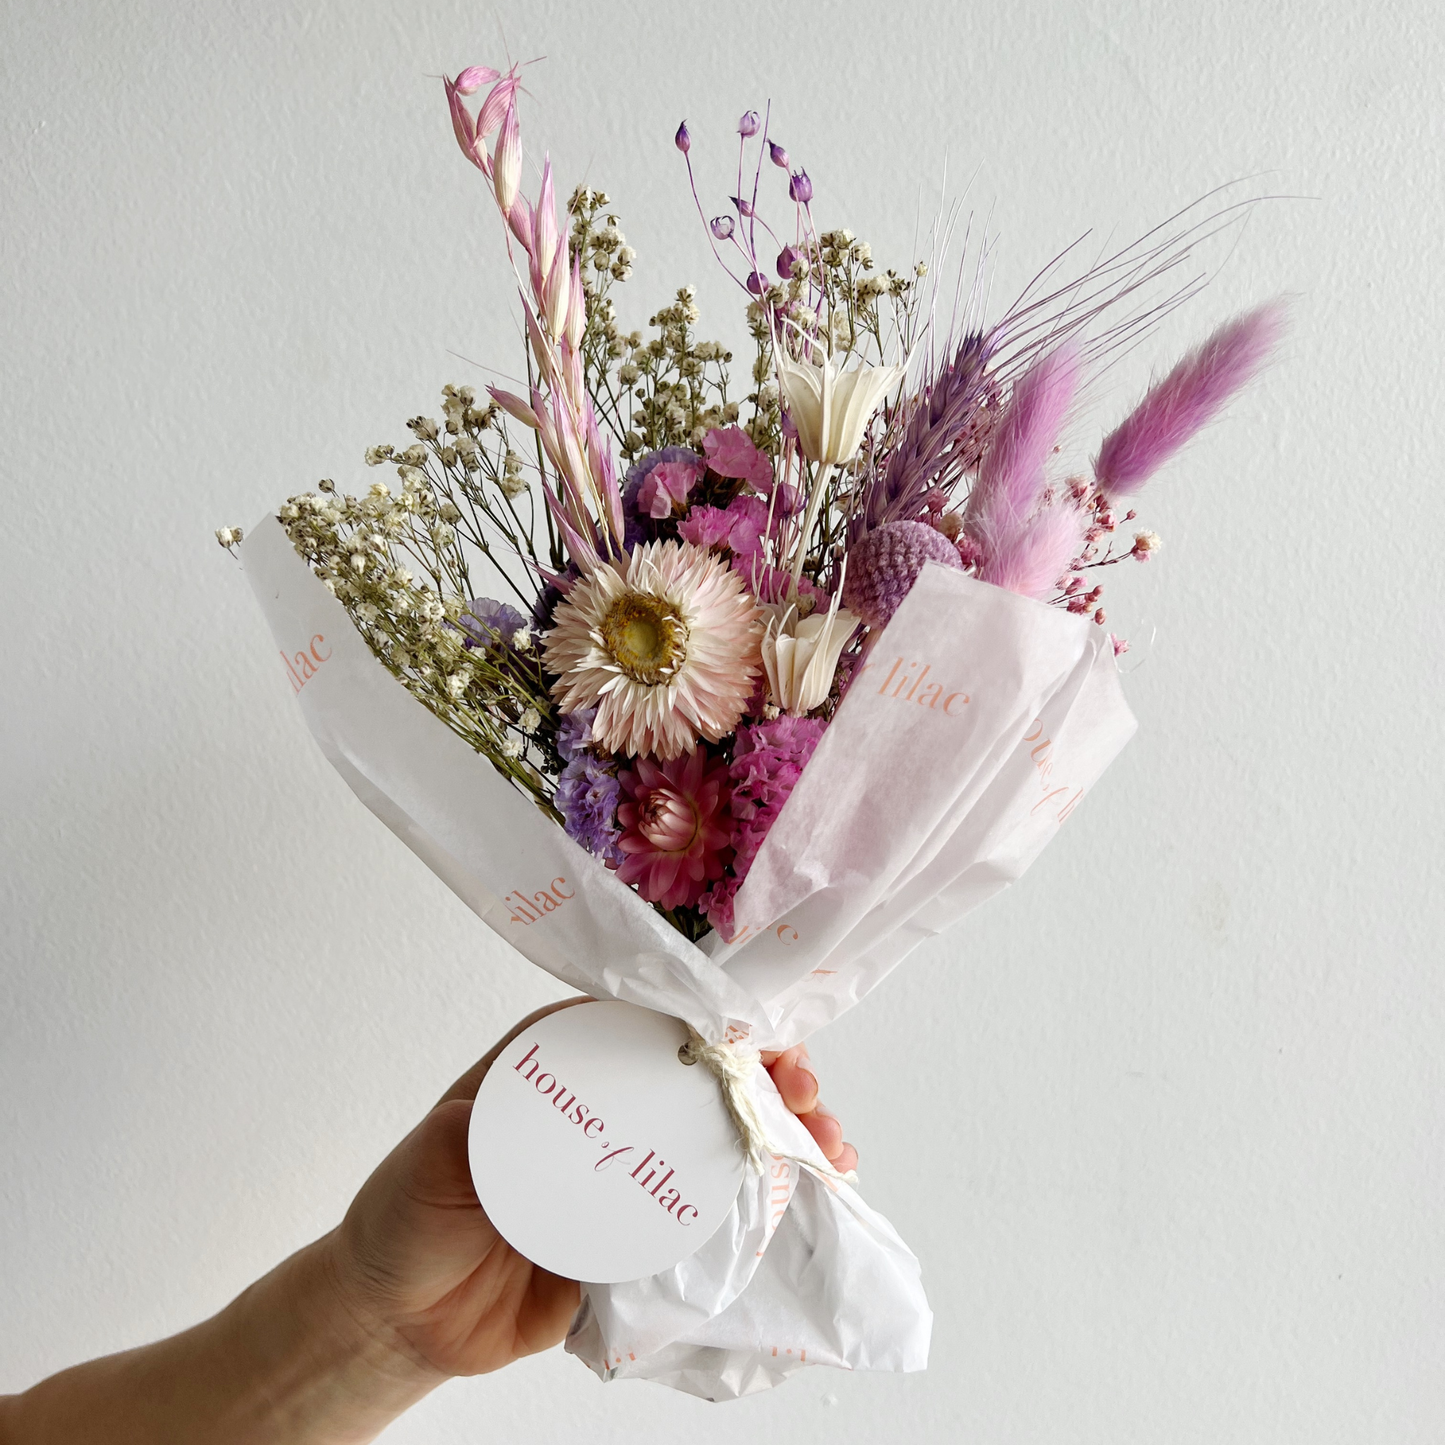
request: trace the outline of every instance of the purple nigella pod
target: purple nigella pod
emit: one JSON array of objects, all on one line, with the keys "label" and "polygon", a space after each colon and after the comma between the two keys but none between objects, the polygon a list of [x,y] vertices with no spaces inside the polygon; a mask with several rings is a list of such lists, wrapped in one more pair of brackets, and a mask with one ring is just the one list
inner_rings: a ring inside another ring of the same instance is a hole
[{"label": "purple nigella pod", "polygon": [[710,229],[716,240],[727,241],[734,235],[735,224],[731,216],[721,215],[710,221]]},{"label": "purple nigella pod", "polygon": [[791,279],[793,274],[793,267],[796,262],[802,259],[802,254],[790,245],[785,245],[783,249],[778,255],[776,263],[779,276],[785,280]]},{"label": "purple nigella pod", "polygon": [[754,111],[748,111],[740,119],[738,126],[738,133],[745,138],[755,135],[760,128],[760,120],[758,114]]},{"label": "purple nigella pod", "polygon": [[779,144],[769,141],[770,157],[773,164],[785,170],[789,168],[790,161],[786,150]]},{"label": "purple nigella pod", "polygon": [[731,197],[733,203],[743,217],[747,218],[752,217],[755,213],[752,203],[743,198],[737,197]]},{"label": "purple nigella pod", "polygon": [[749,292],[756,296],[761,296],[768,286],[768,281],[760,272],[752,271],[746,281],[746,286]]},{"label": "purple nigella pod", "polygon": [[799,204],[806,204],[810,202],[813,196],[813,186],[805,170],[801,170],[791,176],[789,187],[790,197]]},{"label": "purple nigella pod", "polygon": [[678,150],[686,154],[690,151],[690,135],[685,120],[679,127],[675,135],[675,144]]}]

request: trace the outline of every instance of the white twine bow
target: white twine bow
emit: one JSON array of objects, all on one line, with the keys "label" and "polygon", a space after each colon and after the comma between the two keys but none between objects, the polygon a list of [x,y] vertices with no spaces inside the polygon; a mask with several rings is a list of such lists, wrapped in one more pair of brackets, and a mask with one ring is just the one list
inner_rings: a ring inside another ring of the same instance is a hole
[{"label": "white twine bow", "polygon": [[761,1173],[765,1155],[792,1160],[824,1176],[856,1186],[858,1181],[856,1171],[839,1172],[829,1164],[778,1148],[770,1142],[748,1082],[758,1060],[758,1052],[752,1048],[739,1049],[729,1043],[710,1043],[688,1024],[688,1041],[679,1048],[678,1058],[685,1064],[703,1063],[718,1081],[726,1108],[735,1127],[748,1162]]}]

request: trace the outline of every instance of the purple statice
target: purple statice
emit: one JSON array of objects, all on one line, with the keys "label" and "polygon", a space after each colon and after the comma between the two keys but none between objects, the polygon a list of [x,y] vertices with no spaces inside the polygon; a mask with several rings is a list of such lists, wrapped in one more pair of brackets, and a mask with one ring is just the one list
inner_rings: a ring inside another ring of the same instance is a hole
[{"label": "purple statice", "polygon": [[616,820],[620,789],[618,779],[601,760],[589,753],[583,752],[567,764],[559,778],[554,801],[563,818],[565,832],[583,847],[614,867],[624,860],[618,844],[620,833]]},{"label": "purple statice", "polygon": [[657,539],[659,534],[657,521],[647,514],[644,500],[639,495],[654,469],[667,463],[700,464],[703,460],[695,450],[681,446],[671,446],[650,452],[631,467],[625,477],[622,503],[625,531],[624,544],[629,550],[640,543]]},{"label": "purple statice", "polygon": [[556,746],[564,763],[570,763],[593,744],[592,727],[597,714],[596,707],[579,709],[562,717],[558,725],[556,735]]},{"label": "purple statice", "polygon": [[617,842],[622,832],[617,826],[618,781],[608,764],[592,751],[592,724],[597,718],[597,708],[581,708],[567,714],[556,726],[556,749],[566,764],[556,784],[556,805],[567,835],[613,868],[624,859]]},{"label": "purple statice", "polygon": [[554,801],[563,818],[565,832],[587,850],[613,866],[621,863],[623,855],[617,844],[620,833],[616,820],[620,788],[618,780],[605,761],[592,752],[592,727],[597,710],[594,706],[565,715],[559,723],[556,736],[557,749],[566,764],[560,776]]},{"label": "purple statice", "polygon": [[528,622],[515,608],[496,600],[485,598],[478,598],[470,600],[458,619],[458,625],[467,635],[464,645],[469,650],[481,648],[493,653],[514,648],[513,640],[518,632],[528,630]]},{"label": "purple statice", "polygon": [[735,930],[734,899],[762,845],[817,746],[827,724],[823,720],[783,715],[776,719],[739,728],[730,769],[734,860],[729,874],[717,882],[700,901],[700,906],[725,940],[731,939]]},{"label": "purple statice", "polygon": [[544,633],[552,627],[555,610],[573,583],[580,579],[582,572],[575,562],[569,562],[555,580],[546,582],[540,591],[531,613],[533,630]]}]

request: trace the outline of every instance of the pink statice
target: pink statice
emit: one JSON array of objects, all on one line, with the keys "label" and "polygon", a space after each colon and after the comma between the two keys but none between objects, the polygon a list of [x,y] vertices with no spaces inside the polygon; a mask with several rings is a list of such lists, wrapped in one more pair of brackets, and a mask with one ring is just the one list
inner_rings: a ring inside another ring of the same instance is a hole
[{"label": "pink statice", "polygon": [[662,462],[652,468],[639,487],[636,498],[637,511],[656,520],[665,519],[684,510],[692,488],[704,474],[704,464],[699,460],[680,459]]},{"label": "pink statice", "polygon": [[[776,530],[779,520],[778,501],[767,502],[757,496],[741,495],[723,509],[707,506],[695,506],[677,528],[681,538],[698,546],[715,549],[730,555],[732,568],[756,597],[765,602],[777,602],[787,593],[791,578],[787,571],[770,565],[765,558],[765,541],[769,534],[769,521]],[[798,590],[818,602],[828,597],[808,579],[802,578]]]},{"label": "pink statice", "polygon": [[724,428],[716,428],[704,437],[703,448],[706,455],[708,468],[721,478],[743,480],[765,495],[771,490],[774,478],[771,460],[754,443],[742,427],[732,426]]},{"label": "pink statice", "polygon": [[699,905],[725,940],[730,940],[735,932],[734,899],[761,847],[818,744],[826,725],[823,720],[784,715],[772,721],[745,726],[737,731],[734,759],[730,767],[733,865],[729,875],[719,880],[699,901]]},{"label": "pink statice", "polygon": [[694,507],[678,527],[679,537],[701,547],[725,548],[736,557],[750,557],[761,553],[764,535],[768,527],[768,505],[760,497],[744,495],[736,498],[723,509],[707,506]]}]

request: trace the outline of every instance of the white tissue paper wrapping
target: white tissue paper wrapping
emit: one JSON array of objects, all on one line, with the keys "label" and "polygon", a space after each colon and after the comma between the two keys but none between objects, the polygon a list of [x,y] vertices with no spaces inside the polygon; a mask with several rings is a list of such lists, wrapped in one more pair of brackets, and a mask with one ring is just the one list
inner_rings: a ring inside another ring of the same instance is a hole
[{"label": "white tissue paper wrapping", "polygon": [[[245,540],[241,556],[313,736],[352,789],[472,910],[532,961],[579,991],[679,1016],[709,1040],[742,1039],[762,1050],[793,1046],[857,1002],[911,950],[1023,873],[1134,731],[1108,640],[1092,623],[930,563],[871,651],[736,895],[736,938],[688,941],[390,676],[272,517]],[[732,1398],[773,1386],[806,1364],[906,1372],[925,1368],[932,1321],[916,1260],[895,1231],[855,1190],[790,1158],[771,1157],[763,1174],[748,1170],[729,1218],[697,1253],[662,1275],[617,1285],[587,1285],[566,1346],[603,1378],[647,1378],[708,1399]],[[820,1165],[824,1157],[758,1068],[752,1083],[772,1144]]]}]

